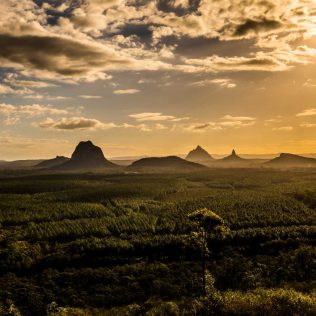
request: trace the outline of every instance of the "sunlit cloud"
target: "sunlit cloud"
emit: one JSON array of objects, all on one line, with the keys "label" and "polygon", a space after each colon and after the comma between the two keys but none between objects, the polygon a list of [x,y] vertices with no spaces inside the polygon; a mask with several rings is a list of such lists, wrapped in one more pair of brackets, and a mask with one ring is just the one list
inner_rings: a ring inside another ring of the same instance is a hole
[{"label": "sunlit cloud", "polygon": [[131,114],[128,116],[136,120],[141,122],[144,121],[169,121],[176,122],[189,119],[188,117],[179,118],[172,115],[163,115],[162,113],[156,112],[146,112],[142,113]]},{"label": "sunlit cloud", "polygon": [[85,99],[101,99],[102,97],[103,96],[89,95],[81,95],[78,97]]},{"label": "sunlit cloud", "polygon": [[140,90],[136,89],[120,89],[118,90],[114,90],[113,93],[119,95],[132,94],[136,94],[140,92]]},{"label": "sunlit cloud", "polygon": [[34,93],[35,92],[30,89],[25,87],[16,89],[11,88],[11,87],[6,85],[0,84],[0,95],[4,94],[7,95],[25,95]]},{"label": "sunlit cloud", "polygon": [[299,125],[301,126],[299,127],[310,128],[316,127],[316,123],[303,123]]},{"label": "sunlit cloud", "polygon": [[316,86],[316,81],[313,81],[312,79],[308,79],[304,82],[303,87],[315,88]]},{"label": "sunlit cloud", "polygon": [[250,117],[225,115],[225,116],[215,121],[202,123],[195,123],[183,124],[179,127],[184,131],[196,133],[203,133],[207,131],[221,131],[227,129],[236,129],[254,126],[256,123],[256,118]]},{"label": "sunlit cloud", "polygon": [[8,115],[15,114],[26,114],[31,116],[46,115],[56,115],[65,114],[69,113],[66,110],[62,109],[55,108],[51,106],[46,106],[37,104],[27,105],[16,106],[9,104],[3,103],[1,104],[0,105],[0,114],[4,114]]},{"label": "sunlit cloud", "polygon": [[82,117],[71,117],[69,118],[63,118],[55,120],[51,118],[47,118],[43,121],[38,124],[39,127],[48,129],[61,130],[88,130],[105,129],[109,129],[117,127],[117,125],[113,123],[104,123],[98,120]]},{"label": "sunlit cloud", "polygon": [[40,88],[57,87],[55,84],[49,82],[39,81],[29,80],[19,79],[19,75],[15,73],[7,73],[3,82],[4,82],[9,85],[17,87],[21,87],[32,88],[32,89],[36,88],[36,89]]},{"label": "sunlit cloud", "polygon": [[237,84],[232,81],[232,79],[226,78],[217,78],[219,79],[207,80],[197,81],[192,83],[192,85],[197,86],[203,87],[209,85],[216,85],[223,88],[230,88],[228,89],[236,88]]},{"label": "sunlit cloud", "polygon": [[46,95],[36,94],[33,94],[29,95],[23,96],[24,99],[43,100],[66,100],[71,99],[71,97],[61,96],[54,96]]},{"label": "sunlit cloud", "polygon": [[312,116],[316,115],[316,109],[314,108],[309,108],[311,109],[307,109],[295,115],[298,117],[307,116]]},{"label": "sunlit cloud", "polygon": [[257,119],[253,117],[243,116],[238,116],[226,115],[221,119],[225,120],[236,121],[253,121]]},{"label": "sunlit cloud", "polygon": [[281,127],[276,127],[271,130],[276,131],[283,131],[288,132],[293,130],[294,128],[291,126],[283,126]]}]

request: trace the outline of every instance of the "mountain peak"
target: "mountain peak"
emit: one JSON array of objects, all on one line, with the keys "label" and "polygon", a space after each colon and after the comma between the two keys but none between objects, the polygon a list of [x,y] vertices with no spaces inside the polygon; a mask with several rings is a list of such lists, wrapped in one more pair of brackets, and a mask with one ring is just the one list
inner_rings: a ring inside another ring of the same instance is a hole
[{"label": "mountain peak", "polygon": [[114,167],[115,165],[107,160],[104,155],[101,148],[93,144],[89,139],[88,141],[81,141],[76,147],[72,155],[70,160],[61,166],[62,168],[69,169],[78,169],[82,168],[82,169],[110,167]]},{"label": "mountain peak", "polygon": [[72,159],[80,159],[89,158],[92,156],[93,156],[99,160],[101,163],[101,161],[105,161],[105,158],[102,151],[100,147],[96,146],[89,140],[87,141],[82,141],[76,146],[75,150],[72,155]]},{"label": "mountain peak", "polygon": [[230,155],[225,157],[221,159],[221,161],[233,163],[239,163],[244,162],[242,163],[246,162],[246,159],[242,158],[239,156],[237,154],[235,150],[236,149],[233,149],[231,154]]},{"label": "mountain peak", "polygon": [[192,161],[195,162],[206,162],[214,159],[208,152],[199,145],[196,148],[189,152],[186,158],[186,160]]}]

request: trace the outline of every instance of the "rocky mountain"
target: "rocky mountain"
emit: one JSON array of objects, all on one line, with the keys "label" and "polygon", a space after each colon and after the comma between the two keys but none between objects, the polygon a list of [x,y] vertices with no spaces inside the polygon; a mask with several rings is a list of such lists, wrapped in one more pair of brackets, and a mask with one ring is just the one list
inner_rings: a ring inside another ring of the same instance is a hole
[{"label": "rocky mountain", "polygon": [[127,169],[131,171],[144,172],[187,172],[205,170],[208,168],[198,163],[191,162],[176,156],[169,156],[167,157],[158,157],[144,158],[134,162]]},{"label": "rocky mountain", "polygon": [[221,159],[222,162],[230,162],[228,163],[237,162],[244,162],[247,160],[243,158],[239,157],[236,152],[233,148],[231,155],[228,156]]},{"label": "rocky mountain", "polygon": [[101,168],[113,168],[117,167],[116,165],[106,159],[100,147],[96,146],[90,141],[81,141],[77,146],[71,157],[71,159],[60,165],[54,168],[66,170],[66,169],[71,170],[84,169],[82,170]]},{"label": "rocky mountain", "polygon": [[287,153],[281,153],[280,156],[273,159],[269,161],[264,164],[265,166],[274,167],[284,168],[291,167],[316,167],[316,159],[312,158],[309,158],[298,155]]},{"label": "rocky mountain", "polygon": [[59,156],[54,157],[56,158],[45,160],[41,162],[35,166],[33,167],[43,169],[53,168],[58,166],[68,161],[69,161],[69,157]]},{"label": "rocky mountain", "polygon": [[186,160],[194,162],[203,163],[213,162],[214,160],[214,158],[204,149],[200,146],[198,145],[196,148],[189,152],[187,156],[186,155]]}]

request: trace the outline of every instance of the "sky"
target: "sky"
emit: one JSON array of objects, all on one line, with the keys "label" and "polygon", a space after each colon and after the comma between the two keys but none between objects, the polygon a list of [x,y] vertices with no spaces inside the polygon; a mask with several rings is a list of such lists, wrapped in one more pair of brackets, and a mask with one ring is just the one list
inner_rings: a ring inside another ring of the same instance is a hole
[{"label": "sky", "polygon": [[51,158],[57,155],[70,156],[78,141],[90,139],[102,148],[106,157],[149,155],[156,156],[186,153],[199,144],[213,154],[229,153],[234,148],[241,154],[256,154],[285,152],[298,153],[316,153],[316,0],[310,0],[68,0],[7,0],[0,3],[0,160]]}]

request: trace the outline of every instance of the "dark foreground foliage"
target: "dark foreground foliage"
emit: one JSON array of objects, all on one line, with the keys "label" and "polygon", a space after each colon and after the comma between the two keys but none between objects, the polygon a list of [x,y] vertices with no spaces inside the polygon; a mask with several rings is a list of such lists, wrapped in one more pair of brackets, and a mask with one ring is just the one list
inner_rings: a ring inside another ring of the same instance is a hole
[{"label": "dark foreground foliage", "polygon": [[[216,315],[316,315],[315,291],[316,285],[316,172],[307,171],[219,170],[181,175],[145,175],[131,174],[119,175],[85,174],[44,175],[24,173],[23,176],[14,173],[0,175],[0,315]],[[227,229],[224,234],[209,232],[207,239],[208,252],[205,265],[211,276],[207,280],[207,293],[203,298],[204,293],[200,250],[190,237],[197,227],[188,214],[206,208],[223,218]]]}]

